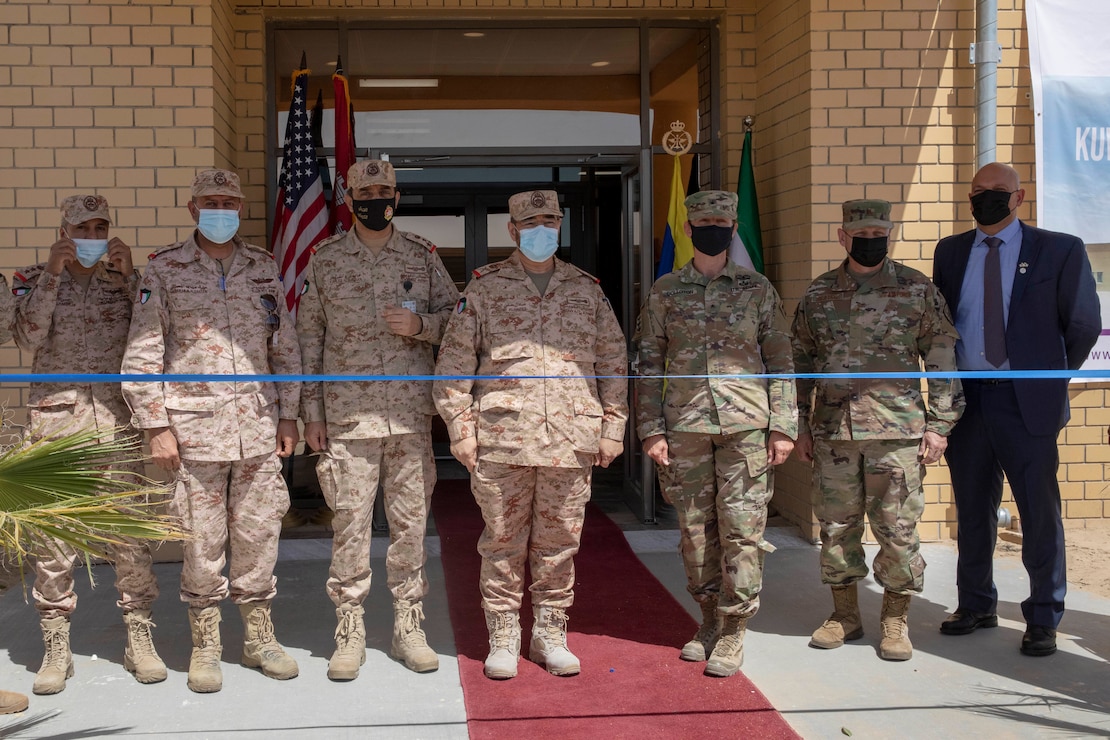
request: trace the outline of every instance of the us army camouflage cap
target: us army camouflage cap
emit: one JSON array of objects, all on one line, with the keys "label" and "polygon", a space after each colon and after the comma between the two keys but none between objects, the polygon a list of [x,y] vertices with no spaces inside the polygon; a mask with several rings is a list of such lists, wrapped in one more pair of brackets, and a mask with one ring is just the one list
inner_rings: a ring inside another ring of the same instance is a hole
[{"label": "us army camouflage cap", "polygon": [[891,203],[881,199],[859,199],[843,202],[843,229],[856,229],[872,227],[892,228],[893,224],[890,220]]},{"label": "us army camouflage cap", "polygon": [[515,194],[511,196],[508,203],[511,217],[513,221],[519,222],[537,215],[550,215],[562,217],[563,213],[559,205],[557,192],[552,190],[534,190]]},{"label": "us army camouflage cap", "polygon": [[213,195],[221,195],[239,198],[244,197],[240,187],[240,180],[238,175],[231,171],[220,169],[210,169],[199,172],[194,179],[191,190],[191,198]]},{"label": "us army camouflage cap", "polygon": [[347,185],[350,190],[355,190],[377,184],[396,188],[396,176],[394,167],[388,161],[378,160],[367,160],[361,162],[357,162],[350,167],[347,174]]},{"label": "us army camouflage cap", "polygon": [[736,221],[737,217],[737,210],[738,196],[733,192],[721,190],[705,190],[689,195],[684,202],[688,213],[688,220],[692,221],[702,218],[720,216]]},{"label": "us army camouflage cap", "polygon": [[64,221],[72,225],[77,225],[92,219],[102,219],[111,224],[111,220],[108,211],[108,201],[102,196],[88,194],[90,195],[73,195],[64,199],[60,205]]}]

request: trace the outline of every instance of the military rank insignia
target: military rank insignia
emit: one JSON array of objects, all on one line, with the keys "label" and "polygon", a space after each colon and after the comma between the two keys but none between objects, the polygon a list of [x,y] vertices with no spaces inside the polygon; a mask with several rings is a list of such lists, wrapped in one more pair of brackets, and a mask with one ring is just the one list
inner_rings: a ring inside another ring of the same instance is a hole
[{"label": "military rank insignia", "polygon": [[147,303],[151,295],[151,290],[145,288],[140,290],[139,295],[139,301],[141,305]]}]

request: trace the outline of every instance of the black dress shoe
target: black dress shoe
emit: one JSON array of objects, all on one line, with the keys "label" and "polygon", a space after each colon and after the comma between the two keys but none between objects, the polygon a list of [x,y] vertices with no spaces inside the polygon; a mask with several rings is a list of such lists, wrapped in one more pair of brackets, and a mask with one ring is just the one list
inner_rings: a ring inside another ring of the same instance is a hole
[{"label": "black dress shoe", "polygon": [[1047,656],[1056,652],[1056,630],[1052,628],[1030,625],[1023,636],[1021,646],[1021,653],[1028,656],[1039,657]]},{"label": "black dress shoe", "polygon": [[962,635],[969,634],[979,628],[992,628],[998,625],[997,615],[992,613],[981,613],[958,609],[940,625],[940,632],[947,635]]}]

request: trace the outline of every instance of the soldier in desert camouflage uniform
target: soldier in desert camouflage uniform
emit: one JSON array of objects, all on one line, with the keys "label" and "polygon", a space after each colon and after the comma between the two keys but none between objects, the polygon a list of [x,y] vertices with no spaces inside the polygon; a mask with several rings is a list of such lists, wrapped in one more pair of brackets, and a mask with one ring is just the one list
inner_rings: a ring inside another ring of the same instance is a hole
[{"label": "soldier in desert camouflage uniform", "polygon": [[[33,373],[118,373],[126,345],[138,275],[133,267],[130,247],[116,237],[108,238],[110,222],[107,200],[97,195],[74,195],[61,202],[62,219],[59,240],[51,247],[47,261],[16,272],[12,288],[17,303],[13,331],[19,347],[33,354]],[[105,440],[135,436],[128,427],[130,415],[118,384],[104,383],[67,384],[34,382],[30,387],[28,401],[31,441],[90,428],[101,430]],[[39,695],[62,692],[74,668],[69,646],[70,620],[78,599],[73,590],[74,550],[59,542],[53,552],[36,558],[33,596],[40,616],[46,652],[32,691]],[[158,595],[149,546],[144,543],[115,547],[116,583],[128,633],[123,665],[143,684],[165,680],[167,670],[153,647],[151,608]],[[112,467],[120,476],[142,476],[142,461],[121,459]]]},{"label": "soldier in desert camouflage uniform", "polygon": [[764,556],[774,548],[764,540],[768,503],[773,492],[772,467],[783,462],[792,450],[797,415],[793,381],[712,377],[712,376],[792,372],[790,340],[780,298],[766,277],[727,261],[727,249],[736,230],[736,195],[725,191],[703,191],[687,197],[688,221],[684,226],[696,249],[692,262],[654,282],[641,313],[638,326],[639,376],[636,384],[638,433],[645,453],[656,462],[664,499],[675,506],[681,530],[681,550],[690,592],[701,608],[704,621],[693,639],[682,648],[681,658],[692,661],[708,660],[705,674],[722,677],[734,674],[742,663],[746,621],[758,611]]},{"label": "soldier in desert camouflage uniform", "polygon": [[[370,589],[371,524],[377,488],[381,481],[391,538],[385,565],[395,613],[391,655],[415,672],[435,671],[440,663],[421,628],[422,600],[427,592],[424,540],[430,498],[436,479],[430,432],[433,409],[430,381],[399,381],[306,383],[302,389],[301,411],[308,445],[322,452],[316,467],[323,494],[335,514],[332,561],[326,590],[337,608],[336,650],[329,663],[328,674],[332,680],[354,680],[365,657],[364,601]],[[348,173],[347,202],[357,219],[353,230],[319,244],[311,261],[296,320],[305,374],[431,375],[434,370],[433,348],[440,340],[459,294],[431,243],[419,236],[397,230],[390,221],[400,198],[393,167],[386,161],[372,160],[353,164]]]},{"label": "soldier in desert camouflage uniform", "polygon": [[0,273],[0,344],[8,342],[12,337],[12,323],[14,316],[14,298],[8,287],[6,278]]},{"label": "soldier in desert camouflage uniform", "polygon": [[[442,376],[481,375],[481,380],[436,379],[433,392],[436,405],[448,426],[454,455],[471,472],[473,493],[482,510],[486,526],[477,547],[482,557],[480,585],[491,644],[484,671],[489,678],[504,679],[516,676],[521,637],[519,621],[525,561],[529,562],[534,619],[529,657],[555,675],[576,675],[580,662],[566,647],[566,609],[573,603],[574,555],[578,550],[594,463],[606,467],[622,452],[627,415],[625,341],[612,310],[595,278],[556,257],[562,214],[555,191],[529,191],[511,196],[509,233],[519,247],[507,260],[479,268],[457,306],[442,343],[436,370]],[[497,376],[555,376],[544,379],[501,379]]]},{"label": "soldier in desert camouflage uniform", "polygon": [[[924,508],[922,483],[925,465],[939,460],[965,404],[958,379],[929,379],[929,410],[923,402],[918,378],[835,380],[798,379],[800,432],[796,451],[801,460],[814,463],[814,511],[821,525],[821,577],[832,589],[835,611],[813,634],[810,646],[829,649],[863,636],[855,583],[868,574],[862,543],[865,513],[881,549],[874,561],[875,578],[883,587],[881,658],[904,661],[912,656],[907,620],[910,595],[922,591],[925,563],[920,554],[916,527]],[[955,330],[943,297],[926,276],[887,257],[891,204],[881,200],[856,200],[843,203],[843,226],[837,236],[849,255],[841,266],[815,279],[798,305],[793,325],[795,366],[797,373],[906,372],[940,372],[955,371]]]},{"label": "soldier in desert camouflage uniform", "polygon": [[[242,663],[278,680],[297,676],[297,664],[275,640],[269,608],[276,592],[275,566],[281,519],[289,505],[288,491],[281,474],[281,458],[291,455],[298,438],[299,384],[257,381],[225,382],[131,382],[122,384],[136,427],[146,430],[155,465],[178,476],[174,505],[193,537],[185,545],[180,598],[187,603],[194,646],[187,684],[196,692],[214,692],[222,688],[219,602],[228,595],[238,605],[246,628]],[[247,244],[236,236],[243,197],[236,174],[219,169],[199,172],[192,185],[189,212],[199,226],[188,239],[158,251],[147,266],[138,291],[123,369],[124,374],[299,374],[301,365],[295,330],[287,312],[276,265],[266,249]],[[229,543],[232,554],[228,578],[222,575]]]}]

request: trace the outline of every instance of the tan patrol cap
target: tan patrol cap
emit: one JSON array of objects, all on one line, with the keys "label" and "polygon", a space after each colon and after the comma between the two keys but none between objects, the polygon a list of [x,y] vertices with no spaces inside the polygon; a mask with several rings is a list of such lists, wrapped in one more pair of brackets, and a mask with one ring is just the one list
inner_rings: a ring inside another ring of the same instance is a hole
[{"label": "tan patrol cap", "polygon": [[513,221],[519,222],[537,215],[552,215],[562,217],[563,213],[559,205],[557,192],[553,190],[535,190],[518,193],[510,197],[509,202],[510,215]]},{"label": "tan patrol cap", "polygon": [[842,228],[846,230],[874,227],[891,229],[894,224],[890,221],[891,203],[880,199],[857,199],[845,202],[842,206],[843,218]]},{"label": "tan patrol cap", "polygon": [[351,191],[377,184],[396,188],[396,176],[394,167],[388,162],[383,160],[368,160],[357,162],[350,167],[347,174],[347,186]]},{"label": "tan patrol cap", "polygon": [[73,195],[64,199],[60,205],[64,221],[72,225],[77,225],[93,219],[102,219],[111,224],[111,220],[108,211],[108,202],[103,196],[87,194],[89,195]]},{"label": "tan patrol cap", "polygon": [[687,218],[691,221],[703,218],[722,217],[737,221],[737,210],[738,196],[735,192],[720,190],[704,190],[689,195],[684,202],[687,209]]},{"label": "tan patrol cap", "polygon": [[191,197],[195,198],[204,196],[221,195],[239,198],[244,197],[240,187],[240,177],[233,172],[222,169],[210,169],[199,172],[194,179],[191,190]]}]

